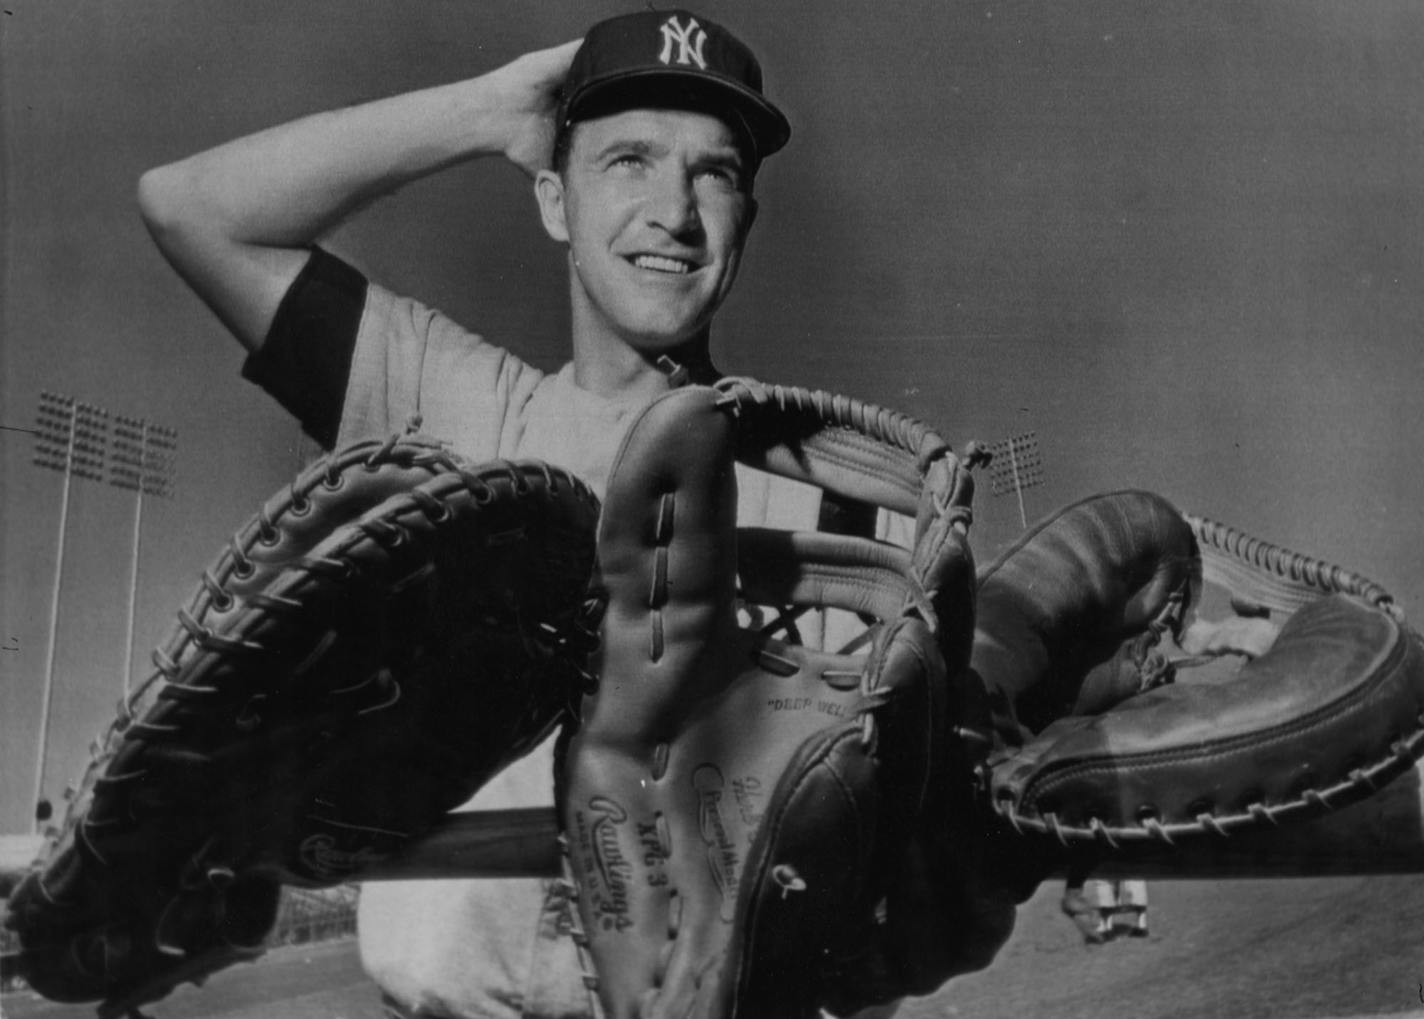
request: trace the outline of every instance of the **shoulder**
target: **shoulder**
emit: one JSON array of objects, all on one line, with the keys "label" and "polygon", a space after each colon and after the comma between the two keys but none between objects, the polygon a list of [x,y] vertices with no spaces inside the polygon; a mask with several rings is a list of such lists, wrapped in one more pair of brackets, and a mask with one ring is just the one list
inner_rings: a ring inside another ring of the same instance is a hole
[{"label": "shoulder", "polygon": [[518,430],[518,420],[532,395],[546,377],[545,373],[435,308],[371,282],[368,288],[355,348],[342,425],[343,441],[401,429],[416,414],[424,431],[451,442],[457,453],[480,460],[505,454]]},{"label": "shoulder", "polygon": [[369,368],[377,361],[388,371],[396,369],[412,372],[427,386],[486,384],[493,386],[527,376],[532,387],[545,373],[438,309],[416,299],[395,293],[378,284],[370,283],[358,335],[358,355]]}]

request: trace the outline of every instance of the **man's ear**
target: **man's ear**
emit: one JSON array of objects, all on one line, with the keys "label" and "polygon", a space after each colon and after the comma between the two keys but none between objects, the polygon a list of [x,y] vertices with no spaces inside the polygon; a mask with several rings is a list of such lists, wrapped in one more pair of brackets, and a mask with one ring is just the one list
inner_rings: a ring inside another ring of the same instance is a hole
[{"label": "man's ear", "polygon": [[567,243],[569,239],[566,217],[564,197],[564,188],[561,176],[552,170],[544,169],[537,173],[535,179],[535,194],[544,228],[551,238],[558,242]]},{"label": "man's ear", "polygon": [[743,241],[748,236],[756,220],[759,209],[759,204],[754,196],[748,195],[747,198],[745,222],[742,231]]}]

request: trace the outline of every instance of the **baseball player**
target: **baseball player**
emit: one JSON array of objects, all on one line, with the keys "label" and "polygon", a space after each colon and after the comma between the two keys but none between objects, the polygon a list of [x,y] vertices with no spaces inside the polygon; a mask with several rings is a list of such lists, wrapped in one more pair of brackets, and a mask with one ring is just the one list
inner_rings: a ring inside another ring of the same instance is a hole
[{"label": "baseball player", "polygon": [[1087,945],[1099,945],[1105,943],[1110,935],[1110,929],[1105,929],[1105,922],[1100,918],[1096,899],[1090,899],[1088,895],[1088,875],[1092,872],[1092,860],[1078,860],[1070,863],[1060,901],[1061,912],[1074,922]]},{"label": "baseball player", "polygon": [[[325,448],[401,430],[412,416],[468,459],[539,458],[574,471],[600,493],[627,424],[638,410],[681,378],[707,383],[719,375],[708,354],[712,318],[731,290],[758,210],[753,185],[763,160],[786,145],[791,128],[763,91],[760,66],[750,49],[721,26],[688,11],[643,11],[596,24],[582,40],[534,52],[479,77],[318,115],[245,137],[145,174],[139,186],[142,216],[164,256],[249,352],[242,374],[277,398]],[[390,292],[318,244],[323,235],[371,199],[449,166],[481,157],[504,157],[531,176],[543,227],[566,250],[571,308],[570,361],[548,374],[419,302]],[[562,881],[413,881],[365,887],[359,913],[360,953],[392,1016],[582,1016],[592,1007],[569,932],[569,894]],[[748,471],[741,480],[739,520],[806,529],[835,516],[810,487]],[[552,803],[552,755],[547,745],[498,777],[467,806],[482,809]]]},{"label": "baseball player", "polygon": [[[1088,883],[1100,915],[1099,932],[1106,937],[1114,937],[1120,928],[1133,937],[1147,937],[1149,933],[1147,918],[1148,895],[1146,882],[1140,879],[1124,879],[1113,882],[1107,881],[1093,881]],[[1125,922],[1119,924],[1115,922],[1119,918]]]}]

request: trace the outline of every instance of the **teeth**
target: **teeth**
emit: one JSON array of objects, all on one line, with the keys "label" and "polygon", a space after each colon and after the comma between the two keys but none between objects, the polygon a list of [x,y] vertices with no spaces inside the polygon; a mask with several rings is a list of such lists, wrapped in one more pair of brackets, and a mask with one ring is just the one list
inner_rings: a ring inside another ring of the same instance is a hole
[{"label": "teeth", "polygon": [[656,271],[683,274],[690,272],[690,264],[676,259],[660,256],[643,254],[635,257],[634,264],[638,267]]}]

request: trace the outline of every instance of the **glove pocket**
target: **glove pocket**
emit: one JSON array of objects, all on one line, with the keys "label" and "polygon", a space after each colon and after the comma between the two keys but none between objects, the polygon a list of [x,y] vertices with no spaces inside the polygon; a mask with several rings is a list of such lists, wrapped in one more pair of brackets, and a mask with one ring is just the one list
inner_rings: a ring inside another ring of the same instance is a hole
[{"label": "glove pocket", "polygon": [[883,884],[873,867],[881,809],[881,791],[876,764],[864,742],[860,725],[851,724],[817,732],[800,745],[773,791],[747,859],[740,886],[733,934],[721,967],[709,1014],[744,1017],[817,1015],[814,1005],[849,957],[860,951],[870,938],[861,925],[871,919]]},{"label": "glove pocket", "polygon": [[1350,596],[1329,596],[1308,604],[1289,620],[1269,652],[1243,666],[1235,676],[1223,682],[1182,682],[1143,693],[1100,715],[1062,718],[993,767],[992,788],[995,809],[1019,829],[1051,833],[1063,840],[1162,840],[1308,818],[1359,799],[1410,766],[1424,744],[1420,718],[1424,703],[1424,658],[1418,638],[1389,616]]}]

